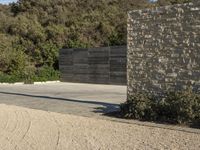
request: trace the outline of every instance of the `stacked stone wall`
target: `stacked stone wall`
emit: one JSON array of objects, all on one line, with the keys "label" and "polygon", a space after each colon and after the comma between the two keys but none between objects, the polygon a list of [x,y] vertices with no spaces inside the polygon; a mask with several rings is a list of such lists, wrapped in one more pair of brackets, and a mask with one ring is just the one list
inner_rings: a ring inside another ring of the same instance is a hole
[{"label": "stacked stone wall", "polygon": [[167,90],[182,90],[191,87],[195,91],[200,92],[200,0],[195,0],[191,3],[169,6],[158,8],[132,11],[128,13],[128,60],[127,64],[128,72],[128,97],[129,97],[136,92],[141,91],[145,91],[150,93],[163,94]]}]

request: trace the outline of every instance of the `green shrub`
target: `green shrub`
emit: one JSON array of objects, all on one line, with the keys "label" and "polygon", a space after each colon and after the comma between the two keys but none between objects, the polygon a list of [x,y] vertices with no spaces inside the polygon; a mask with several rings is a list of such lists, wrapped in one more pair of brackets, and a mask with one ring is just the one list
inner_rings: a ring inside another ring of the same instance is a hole
[{"label": "green shrub", "polygon": [[22,80],[23,79],[19,76],[15,75],[11,75],[5,74],[1,72],[0,73],[0,83],[10,83],[21,82]]},{"label": "green shrub", "polygon": [[60,72],[51,67],[45,66],[41,68],[40,68],[36,71],[35,78],[34,80],[37,81],[48,81],[59,80],[60,76]]},{"label": "green shrub", "polygon": [[154,114],[154,101],[153,101],[151,96],[145,93],[137,93],[132,96],[132,98],[125,103],[121,105],[121,109],[125,117],[138,119],[143,120],[149,120],[153,119],[155,115]]},{"label": "green shrub", "polygon": [[188,91],[170,92],[168,93],[165,99],[161,101],[158,105],[157,113],[161,118],[162,120],[166,120],[166,121],[175,123],[182,124],[192,123],[198,115],[197,112],[200,105],[200,97],[199,95],[194,93],[190,90],[186,90]]},{"label": "green shrub", "polygon": [[34,67],[28,67],[22,72],[18,74],[12,74],[10,75],[0,72],[0,83],[7,83],[24,82],[26,84],[31,84],[35,82],[41,82],[50,81],[59,80],[60,76],[60,72],[51,67],[45,66],[38,69],[37,69]]},{"label": "green shrub", "polygon": [[80,41],[75,39],[76,40],[69,40],[66,45],[65,47],[70,48],[87,48],[88,46],[88,44],[86,43],[84,43]]},{"label": "green shrub", "polygon": [[25,84],[33,84],[35,80],[35,76],[36,68],[33,66],[30,66],[26,67],[24,72],[23,73],[23,77],[22,77]]},{"label": "green shrub", "polygon": [[200,95],[196,95],[195,99],[194,100],[193,110],[195,115],[194,116],[193,120],[193,124],[199,127],[200,127]]},{"label": "green shrub", "polygon": [[200,95],[196,93],[192,92],[192,90],[185,90],[187,91],[169,92],[167,93],[165,98],[159,99],[155,95],[151,95],[144,93],[139,93],[135,94],[125,103],[121,105],[121,111],[124,117],[132,118],[141,120],[154,121],[159,121],[171,123],[175,124],[194,125],[200,127]]}]

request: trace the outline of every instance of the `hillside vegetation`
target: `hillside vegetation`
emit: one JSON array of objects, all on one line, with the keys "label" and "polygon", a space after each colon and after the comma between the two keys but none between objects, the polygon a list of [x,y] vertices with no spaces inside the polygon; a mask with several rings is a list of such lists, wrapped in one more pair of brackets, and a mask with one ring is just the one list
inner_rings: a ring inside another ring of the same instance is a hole
[{"label": "hillside vegetation", "polygon": [[58,50],[63,47],[69,48],[74,47],[93,47],[115,45],[122,45],[126,44],[126,29],[127,11],[135,9],[141,9],[155,6],[156,5],[164,5],[173,4],[179,2],[187,2],[187,0],[161,0],[154,5],[146,0],[20,0],[16,3],[11,4],[8,6],[0,5],[0,78],[0,82],[14,82],[24,80],[28,82],[35,80],[54,80],[59,78],[58,67]]}]

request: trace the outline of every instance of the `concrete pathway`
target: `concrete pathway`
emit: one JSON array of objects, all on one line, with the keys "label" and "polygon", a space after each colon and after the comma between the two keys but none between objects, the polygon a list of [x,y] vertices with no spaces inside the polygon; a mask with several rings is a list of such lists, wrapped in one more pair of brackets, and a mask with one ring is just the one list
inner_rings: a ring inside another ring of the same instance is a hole
[{"label": "concrete pathway", "polygon": [[102,85],[90,84],[68,83],[48,83],[50,84],[26,85],[0,85],[0,104],[4,104],[20,106],[29,108],[42,110],[61,113],[66,114],[70,114],[91,117],[102,117],[101,114],[103,113],[107,113],[111,111],[115,111],[119,109],[118,105],[126,100],[126,86]]},{"label": "concrete pathway", "polygon": [[25,108],[0,104],[0,149],[3,150],[81,150],[131,150],[135,149],[142,150],[151,150],[155,149],[162,150],[200,150],[200,134],[190,133],[165,129],[143,126],[132,124],[121,123],[92,118],[82,117],[77,116],[44,111]]}]

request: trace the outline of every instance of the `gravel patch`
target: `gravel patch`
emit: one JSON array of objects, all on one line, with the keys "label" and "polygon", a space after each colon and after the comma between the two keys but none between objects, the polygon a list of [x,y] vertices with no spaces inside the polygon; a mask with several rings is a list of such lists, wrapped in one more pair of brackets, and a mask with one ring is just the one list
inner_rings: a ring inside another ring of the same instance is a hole
[{"label": "gravel patch", "polygon": [[143,126],[138,125],[115,122],[107,120],[70,115],[31,109],[1,104],[0,107],[0,150],[11,150],[15,149],[20,150],[66,150],[68,149],[73,150],[86,149],[90,150],[101,149],[106,150],[139,149],[175,149],[182,150],[180,149],[200,150],[200,134],[190,133],[160,128]]}]

